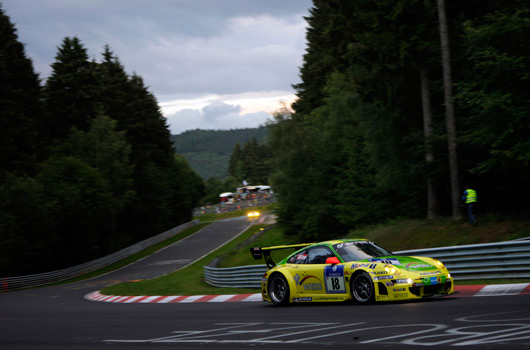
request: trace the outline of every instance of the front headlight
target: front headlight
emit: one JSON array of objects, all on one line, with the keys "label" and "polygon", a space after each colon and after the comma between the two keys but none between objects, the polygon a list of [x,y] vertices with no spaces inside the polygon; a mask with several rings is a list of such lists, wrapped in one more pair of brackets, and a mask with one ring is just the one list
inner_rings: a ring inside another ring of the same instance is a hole
[{"label": "front headlight", "polygon": [[386,265],[385,264],[384,269],[388,274],[397,275],[401,274],[400,273],[400,270],[396,267],[392,265]]}]

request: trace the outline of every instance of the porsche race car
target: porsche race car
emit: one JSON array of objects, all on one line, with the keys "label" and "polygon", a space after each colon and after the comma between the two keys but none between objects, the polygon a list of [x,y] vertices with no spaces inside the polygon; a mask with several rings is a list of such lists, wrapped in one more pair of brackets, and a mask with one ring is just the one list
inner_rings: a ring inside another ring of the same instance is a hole
[{"label": "porsche race car", "polygon": [[[269,269],[261,279],[261,291],[263,300],[280,305],[298,302],[340,302],[350,300],[363,304],[378,301],[389,301],[419,299],[426,297],[449,295],[454,293],[454,283],[449,271],[441,262],[433,258],[423,257],[398,256],[370,241],[363,239],[346,239],[316,243],[250,248],[251,252],[255,259],[265,259]],[[293,248],[298,250],[276,264],[270,256],[273,251]]]}]

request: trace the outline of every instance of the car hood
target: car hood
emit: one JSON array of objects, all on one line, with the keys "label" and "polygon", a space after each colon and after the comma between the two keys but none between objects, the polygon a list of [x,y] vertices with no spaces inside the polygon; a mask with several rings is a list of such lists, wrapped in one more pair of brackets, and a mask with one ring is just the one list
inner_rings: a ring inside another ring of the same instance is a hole
[{"label": "car hood", "polygon": [[433,258],[421,258],[406,256],[388,256],[386,257],[381,257],[363,260],[360,261],[362,262],[381,263],[393,265],[401,269],[412,271],[423,271],[428,270],[439,269],[434,263]]}]

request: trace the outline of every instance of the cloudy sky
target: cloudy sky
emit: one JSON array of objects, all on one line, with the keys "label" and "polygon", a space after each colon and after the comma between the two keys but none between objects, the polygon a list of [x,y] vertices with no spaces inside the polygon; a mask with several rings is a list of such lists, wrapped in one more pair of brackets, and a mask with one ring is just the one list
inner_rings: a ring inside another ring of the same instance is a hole
[{"label": "cloudy sky", "polygon": [[293,102],[294,96],[292,85],[299,82],[299,71],[306,46],[305,36],[307,24],[303,17],[308,16],[312,1],[308,0],[0,0],[3,9],[15,25],[20,41],[25,44],[27,56],[33,60],[35,69],[44,81],[49,75],[58,48],[64,38],[77,36],[85,46],[90,57],[99,61],[104,47],[108,43],[129,74],[138,73],[156,97],[174,135],[192,129],[227,129],[257,127],[271,117],[271,113]]}]

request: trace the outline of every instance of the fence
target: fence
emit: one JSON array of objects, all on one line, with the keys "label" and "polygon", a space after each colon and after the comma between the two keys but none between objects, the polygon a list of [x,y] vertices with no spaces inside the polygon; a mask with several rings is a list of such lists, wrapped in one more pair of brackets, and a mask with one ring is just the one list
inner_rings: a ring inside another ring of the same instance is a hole
[{"label": "fence", "polygon": [[64,269],[40,274],[4,278],[0,278],[0,290],[5,291],[33,287],[62,281],[73,278],[91,272],[109,265],[128,257],[142,250],[167,239],[174,235],[194,226],[198,224],[198,219],[181,225],[160,234],[147,239],[109,255],[87,263]]},{"label": "fence", "polygon": [[[393,252],[397,255],[424,256],[436,258],[444,263],[455,280],[493,279],[508,278],[530,278],[530,239],[522,239],[522,240],[494,243],[445,247]],[[266,265],[251,265],[231,268],[216,268],[204,266],[204,274],[206,283],[218,287],[249,288],[259,288],[262,276],[267,270]]]}]

